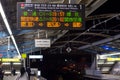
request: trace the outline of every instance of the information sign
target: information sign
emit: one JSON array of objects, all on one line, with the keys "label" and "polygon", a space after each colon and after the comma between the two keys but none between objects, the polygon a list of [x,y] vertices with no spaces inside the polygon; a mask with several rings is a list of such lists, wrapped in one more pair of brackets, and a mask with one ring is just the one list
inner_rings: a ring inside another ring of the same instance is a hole
[{"label": "information sign", "polygon": [[80,4],[49,4],[41,3],[43,4],[39,3],[21,3],[21,2],[17,4],[17,25],[19,28],[26,29],[84,29],[84,24],[85,10],[85,6]]}]

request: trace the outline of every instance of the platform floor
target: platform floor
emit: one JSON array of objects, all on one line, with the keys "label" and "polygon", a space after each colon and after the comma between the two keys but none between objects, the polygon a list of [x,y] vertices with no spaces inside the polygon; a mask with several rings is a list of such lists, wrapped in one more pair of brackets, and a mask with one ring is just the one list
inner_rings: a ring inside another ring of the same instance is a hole
[{"label": "platform floor", "polygon": [[89,75],[85,75],[86,78],[94,79],[99,80],[120,80],[120,76],[118,75],[106,74],[102,74],[101,76],[97,76]]},{"label": "platform floor", "polygon": [[[16,80],[16,76],[4,76],[4,79],[2,80]],[[33,80],[33,76],[32,77],[31,75],[30,80]]]},{"label": "platform floor", "polygon": [[[118,75],[112,75],[108,74],[110,75],[106,74],[101,75],[105,78],[107,78],[104,80],[120,80],[120,76]],[[16,76],[4,76],[4,79],[2,80],[16,80]],[[35,77],[33,76],[32,77],[31,75],[30,80],[35,80],[33,78]],[[60,77],[58,80],[62,80],[64,79]],[[44,78],[43,80],[45,80]],[[91,75],[91,77],[92,77],[92,76]],[[94,77],[94,79],[95,79],[95,78]]]}]

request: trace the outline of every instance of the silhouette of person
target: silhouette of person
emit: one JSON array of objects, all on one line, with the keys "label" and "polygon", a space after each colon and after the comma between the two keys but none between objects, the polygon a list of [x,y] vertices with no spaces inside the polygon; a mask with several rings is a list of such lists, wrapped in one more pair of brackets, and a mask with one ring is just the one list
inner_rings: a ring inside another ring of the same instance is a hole
[{"label": "silhouette of person", "polygon": [[28,75],[24,67],[21,67],[20,72],[21,73],[17,76],[16,80],[28,80]]},{"label": "silhouette of person", "polygon": [[30,80],[31,72],[30,66],[29,68],[28,66],[26,70],[28,74],[28,79]]},{"label": "silhouette of person", "polygon": [[0,80],[3,80],[4,74],[4,72],[2,68],[2,62],[0,60]]}]

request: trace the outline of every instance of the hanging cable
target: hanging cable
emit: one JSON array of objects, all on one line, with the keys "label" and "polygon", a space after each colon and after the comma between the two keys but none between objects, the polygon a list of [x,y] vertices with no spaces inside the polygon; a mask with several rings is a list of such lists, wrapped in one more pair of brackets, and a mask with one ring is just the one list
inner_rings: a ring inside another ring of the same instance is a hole
[{"label": "hanging cable", "polygon": [[[120,14],[118,14],[106,20],[100,22],[92,26],[83,32],[78,35],[78,36],[67,42],[63,45],[60,47],[63,47],[70,42],[75,40],[81,36],[89,31],[95,27],[96,27],[112,19],[118,16],[120,16]],[[55,50],[56,50],[56,49],[55,48]]]},{"label": "hanging cable", "polygon": [[89,28],[85,31],[80,34],[76,37],[69,41],[62,46],[64,46],[70,42],[71,41],[73,41],[81,36],[89,31],[94,27],[96,26],[96,27],[112,19],[118,16],[120,16],[120,14],[118,14],[108,19],[94,25]]},{"label": "hanging cable", "polygon": [[93,27],[91,28],[96,28],[95,24],[96,24],[95,20],[93,20]]}]

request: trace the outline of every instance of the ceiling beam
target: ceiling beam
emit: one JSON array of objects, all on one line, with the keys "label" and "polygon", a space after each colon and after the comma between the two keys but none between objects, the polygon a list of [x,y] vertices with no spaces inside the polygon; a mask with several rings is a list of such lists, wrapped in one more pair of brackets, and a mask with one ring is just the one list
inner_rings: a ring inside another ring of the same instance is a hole
[{"label": "ceiling beam", "polygon": [[63,30],[61,34],[57,35],[57,37],[53,39],[51,43],[53,44],[53,43],[64,35],[69,31],[67,30]]},{"label": "ceiling beam", "polygon": [[91,44],[80,47],[77,49],[84,49],[94,46],[98,45],[112,41],[120,38],[120,34],[113,36],[99,41],[92,43]]},{"label": "ceiling beam", "polygon": [[105,18],[109,18],[120,14],[120,13],[110,13],[106,14],[103,14],[91,16],[88,16],[86,19],[86,21],[91,20],[100,19]]},{"label": "ceiling beam", "polygon": [[69,42],[73,43],[84,44],[89,44],[91,43],[80,41],[58,41],[60,42],[56,42],[53,44],[65,43]]},{"label": "ceiling beam", "polygon": [[97,1],[90,6],[89,5],[90,9],[86,11],[86,16],[88,16],[90,14],[102,5],[107,1],[109,0],[97,0]]},{"label": "ceiling beam", "polygon": [[[110,35],[99,33],[88,32],[81,35],[89,35],[93,36],[106,37],[110,37]],[[73,36],[76,36],[81,34],[79,33],[71,33],[73,34],[68,34],[63,37]]]}]

